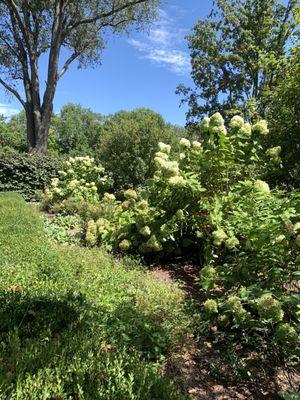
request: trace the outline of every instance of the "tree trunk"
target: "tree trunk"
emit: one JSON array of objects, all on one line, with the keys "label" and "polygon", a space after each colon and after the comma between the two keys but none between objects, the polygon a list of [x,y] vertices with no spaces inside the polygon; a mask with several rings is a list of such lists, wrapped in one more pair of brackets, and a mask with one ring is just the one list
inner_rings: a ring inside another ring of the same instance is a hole
[{"label": "tree trunk", "polygon": [[26,119],[27,139],[28,152],[29,151],[30,153],[34,151],[36,144],[35,125],[34,123],[33,112],[32,104],[28,103],[27,102],[25,107]]},{"label": "tree trunk", "polygon": [[41,155],[46,155],[48,150],[48,139],[51,116],[52,112],[49,112],[42,116],[42,120],[36,131],[37,131],[36,140],[35,153]]},{"label": "tree trunk", "polygon": [[27,103],[25,111],[26,111],[27,131],[27,136],[28,152],[41,155],[46,155],[48,150],[48,137],[51,118],[52,112],[48,112],[43,115],[35,116],[34,108],[32,104]]}]

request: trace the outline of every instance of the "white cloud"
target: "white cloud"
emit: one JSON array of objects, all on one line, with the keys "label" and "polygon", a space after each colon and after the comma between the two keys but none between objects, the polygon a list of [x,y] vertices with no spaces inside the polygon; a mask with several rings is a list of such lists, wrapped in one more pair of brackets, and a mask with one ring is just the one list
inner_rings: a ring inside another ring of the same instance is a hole
[{"label": "white cloud", "polygon": [[162,8],[159,12],[159,18],[153,25],[150,30],[148,36],[143,37],[143,40],[129,39],[129,43],[136,48],[139,52],[143,54],[143,58],[151,60],[153,63],[167,68],[171,71],[181,75],[186,74],[190,72],[190,59],[189,55],[186,51],[181,49],[184,42],[184,37],[187,31],[175,26],[175,22]]},{"label": "white cloud", "polygon": [[8,104],[6,104],[0,103],[0,115],[3,115],[5,117],[10,117],[19,113],[20,111],[20,110],[13,107]]}]

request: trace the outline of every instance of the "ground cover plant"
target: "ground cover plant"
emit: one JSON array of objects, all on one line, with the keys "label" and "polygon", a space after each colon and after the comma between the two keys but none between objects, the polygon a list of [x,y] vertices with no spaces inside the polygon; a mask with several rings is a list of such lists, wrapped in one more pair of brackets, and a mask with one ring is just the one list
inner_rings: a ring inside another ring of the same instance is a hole
[{"label": "ground cover plant", "polygon": [[0,335],[0,399],[7,399],[119,399],[184,399],[171,381],[164,375],[158,363],[185,340],[190,331],[182,292],[174,286],[156,281],[139,267],[137,262],[129,259],[117,261],[100,250],[92,250],[76,247],[54,247],[46,237],[42,220],[33,207],[26,204],[18,194],[0,194],[0,248],[1,252],[0,301],[1,326]]}]

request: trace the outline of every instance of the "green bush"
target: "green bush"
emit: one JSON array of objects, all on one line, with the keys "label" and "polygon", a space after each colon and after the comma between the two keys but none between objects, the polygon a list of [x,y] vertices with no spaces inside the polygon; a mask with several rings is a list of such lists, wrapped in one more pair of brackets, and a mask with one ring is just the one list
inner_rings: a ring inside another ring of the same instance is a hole
[{"label": "green bush", "polygon": [[248,178],[253,180],[265,172],[268,164],[276,164],[277,160],[270,160],[259,142],[261,137],[269,132],[265,121],[261,121],[252,127],[240,117],[233,117],[227,130],[221,114],[215,114],[210,118],[206,118],[201,126],[204,138],[202,143],[197,141],[191,142],[183,137],[177,144],[180,151],[174,151],[170,145],[159,142],[159,152],[155,153],[154,161],[156,165],[153,177],[145,188],[137,192],[130,190],[125,191],[125,201],[121,202],[114,199],[104,198],[102,203],[103,209],[108,211],[96,221],[90,221],[87,227],[87,240],[89,245],[106,244],[110,247],[116,247],[120,245],[122,250],[138,249],[141,253],[170,253],[181,247],[187,247],[190,243],[198,243],[202,233],[202,223],[206,211],[202,209],[204,203],[212,198],[216,193],[224,193],[235,183],[242,179]]},{"label": "green bush", "polygon": [[208,301],[215,301],[215,313],[203,313],[203,319],[209,321],[209,325],[218,327],[218,335],[225,331],[234,337],[238,337],[241,344],[254,347],[263,341],[273,348],[279,356],[288,359],[300,354],[299,329],[299,298],[294,284],[299,278],[300,248],[298,242],[300,227],[300,198],[298,194],[289,196],[268,190],[268,186],[259,181],[255,184],[245,181],[233,187],[229,193],[216,197],[206,207],[209,223],[206,227],[204,247],[205,259],[205,267],[201,273],[201,285],[206,290],[207,301],[204,305],[204,312]]},{"label": "green bush", "polygon": [[58,176],[58,172],[62,165],[62,159],[51,157],[45,157],[29,154],[8,153],[0,154],[0,192],[12,191],[20,193],[26,200],[31,200],[35,199],[37,189],[38,190],[43,190],[50,185],[52,179]]},{"label": "green bush", "polygon": [[51,183],[51,187],[46,189],[42,198],[44,208],[48,209],[52,207],[56,204],[63,210],[64,208],[64,202],[70,199],[78,203],[81,203],[87,201],[91,203],[96,203],[103,194],[111,185],[111,181],[108,175],[104,174],[104,167],[96,165],[94,158],[87,156],[85,157],[71,157],[63,163],[61,172],[59,170],[59,178],[52,179]]},{"label": "green bush", "polygon": [[45,236],[43,222],[30,206],[25,204],[18,195],[11,194],[0,194],[0,269],[0,314],[1,322],[0,343],[0,399],[21,399],[33,400],[61,398],[66,399],[80,398],[84,399],[141,400],[155,399],[160,400],[182,400],[186,397],[181,395],[170,380],[162,372],[158,361],[182,343],[190,329],[182,292],[173,285],[158,282],[151,276],[136,268],[137,263],[126,258],[117,262],[101,251],[72,247],[55,248],[51,246]]},{"label": "green bush", "polygon": [[237,115],[232,118],[227,129],[221,115],[217,113],[210,118],[205,118],[200,128],[203,136],[202,143],[181,138],[180,143],[181,152],[173,152],[171,146],[161,143],[155,157],[156,169],[153,178],[144,189],[137,191],[130,189],[124,192],[125,201],[121,202],[110,196],[102,199],[103,212],[99,219],[87,222],[86,240],[89,245],[105,245],[109,248],[118,248],[122,251],[138,251],[144,254],[177,254],[185,248],[198,248],[202,260],[201,283],[206,292],[202,318],[208,335],[212,326],[219,332],[228,332],[231,339],[254,346],[263,343],[269,352],[277,346],[279,354],[286,359],[296,357],[299,347],[297,321],[299,317],[298,298],[292,289],[294,281],[299,278],[300,215],[300,198],[298,193],[286,194],[271,191],[268,184],[259,178],[265,175],[268,170],[276,168],[280,162],[279,149],[264,149],[261,143],[269,132],[267,123],[263,119],[252,126]]},{"label": "green bush", "polygon": [[166,124],[160,115],[148,109],[139,109],[131,112],[119,112],[106,120],[101,129],[99,148],[97,154],[98,158],[108,171],[112,174],[116,189],[135,187],[145,183],[146,179],[152,176],[155,168],[154,155],[159,141],[164,141],[169,144],[175,144],[182,129]]}]

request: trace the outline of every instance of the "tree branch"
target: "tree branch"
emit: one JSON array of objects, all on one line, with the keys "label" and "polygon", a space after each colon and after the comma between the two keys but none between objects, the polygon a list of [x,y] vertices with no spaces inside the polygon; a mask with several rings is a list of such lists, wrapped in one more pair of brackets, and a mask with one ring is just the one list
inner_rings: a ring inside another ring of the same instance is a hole
[{"label": "tree branch", "polygon": [[14,0],[7,0],[8,6],[11,11],[14,15],[18,23],[20,29],[22,33],[23,37],[28,49],[28,50],[31,56],[32,52],[29,36],[28,38],[28,36],[26,30],[26,28],[20,14],[17,6]]},{"label": "tree branch", "polygon": [[6,83],[0,78],[0,84],[2,84],[5,88],[7,90],[10,92],[17,98],[24,108],[25,108],[25,102],[17,91]]},{"label": "tree branch", "polygon": [[[90,43],[90,41],[84,45],[82,49],[78,52],[74,52],[67,60],[60,71],[57,76],[57,80],[59,80],[65,73],[68,69],[71,63],[79,57],[89,45]],[[107,26],[116,27],[119,25],[124,24],[122,23],[129,21],[125,19],[124,19],[115,24],[109,23],[101,25],[101,27],[96,31],[96,35],[97,34],[99,30]],[[130,21],[134,20],[131,17]]]},{"label": "tree branch", "polygon": [[134,0],[120,7],[115,9],[113,5],[113,7],[111,11],[94,16],[95,17],[80,20],[69,26],[67,28],[65,32],[64,36],[67,36],[69,32],[81,25],[86,24],[97,22],[99,19],[106,18],[110,17],[132,6],[147,2],[149,0]]}]

